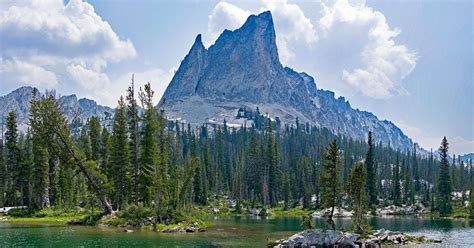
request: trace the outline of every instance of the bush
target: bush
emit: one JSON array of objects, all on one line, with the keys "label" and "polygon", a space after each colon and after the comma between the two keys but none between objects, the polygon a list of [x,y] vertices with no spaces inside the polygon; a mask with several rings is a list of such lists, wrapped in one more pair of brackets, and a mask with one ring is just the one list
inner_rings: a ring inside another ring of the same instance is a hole
[{"label": "bush", "polygon": [[151,215],[151,210],[142,206],[143,205],[131,205],[126,208],[117,215],[121,218],[127,219],[130,225],[137,226],[142,224],[144,218],[145,218]]},{"label": "bush", "polygon": [[31,217],[33,215],[33,211],[29,209],[10,209],[12,210],[8,211],[7,215],[13,217]]}]

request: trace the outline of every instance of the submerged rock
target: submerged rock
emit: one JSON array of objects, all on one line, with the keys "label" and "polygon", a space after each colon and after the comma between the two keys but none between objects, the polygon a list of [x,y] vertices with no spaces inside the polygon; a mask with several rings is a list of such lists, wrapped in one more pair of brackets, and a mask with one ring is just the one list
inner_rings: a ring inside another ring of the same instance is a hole
[{"label": "submerged rock", "polygon": [[180,226],[176,226],[176,227],[169,228],[162,231],[162,232],[167,233],[179,233],[186,232],[184,228]]}]

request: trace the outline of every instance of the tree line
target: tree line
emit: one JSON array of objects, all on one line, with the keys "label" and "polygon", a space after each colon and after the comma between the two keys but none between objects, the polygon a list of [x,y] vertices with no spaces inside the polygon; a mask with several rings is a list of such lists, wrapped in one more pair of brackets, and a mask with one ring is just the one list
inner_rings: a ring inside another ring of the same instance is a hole
[{"label": "tree line", "polygon": [[[250,124],[235,128],[229,127],[225,121],[222,125],[206,123],[198,126],[166,119],[165,110],[155,107],[153,100],[154,93],[149,83],[139,90],[136,96],[133,81],[124,98],[120,98],[110,127],[97,117],[91,117],[75,132],[70,131],[75,128],[67,120],[54,95],[49,93],[41,94],[34,89],[27,132],[21,134],[18,130],[15,111],[8,114],[4,141],[0,142],[0,206],[28,206],[35,209],[53,207],[69,208],[89,206],[101,207],[106,214],[133,205],[142,205],[153,209],[161,221],[171,218],[174,212],[186,210],[193,206],[204,206],[214,199],[229,198],[237,211],[249,207],[267,208],[280,207],[287,209],[301,206],[306,209],[331,208],[331,218],[336,206],[352,207],[361,219],[364,211],[391,204],[399,206],[419,203],[443,215],[449,215],[455,205],[462,206],[470,197],[467,193],[473,186],[474,175],[472,161],[467,164],[459,160],[448,161],[448,141],[444,138],[438,151],[422,156],[415,148],[401,152],[381,143],[374,144],[370,131],[366,140],[357,140],[333,133],[328,129],[300,123],[282,125],[278,118],[272,119],[258,110],[240,110],[237,118],[248,118]],[[453,192],[460,192],[462,201],[452,202]],[[335,228],[334,222],[328,218],[329,227]]]}]

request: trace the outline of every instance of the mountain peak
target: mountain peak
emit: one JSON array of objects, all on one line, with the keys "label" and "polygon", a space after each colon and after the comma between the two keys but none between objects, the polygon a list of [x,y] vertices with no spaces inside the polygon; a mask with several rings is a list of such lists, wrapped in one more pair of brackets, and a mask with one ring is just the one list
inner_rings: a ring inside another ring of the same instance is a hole
[{"label": "mountain peak", "polygon": [[195,41],[191,49],[192,50],[197,48],[201,49],[205,49],[205,48],[202,42],[202,35],[200,34],[198,34],[195,39]]},{"label": "mountain peak", "polygon": [[333,92],[322,90],[317,88],[314,78],[305,73],[299,73],[290,68],[283,67],[279,59],[273,20],[270,11],[266,11],[257,15],[250,15],[241,27],[232,31],[224,30],[213,45],[206,49],[202,46],[201,35],[197,36],[191,49],[182,62],[162,98],[163,106],[171,119],[182,119],[192,123],[200,123],[210,120],[220,122],[224,120],[239,123],[236,118],[238,110],[242,107],[254,109],[258,106],[262,112],[266,112],[273,116],[278,116],[283,123],[292,124],[297,118],[302,122],[307,122],[321,127],[325,127],[336,133],[363,140],[368,130],[375,131],[374,139],[399,148],[411,147],[412,143],[405,135],[392,126],[382,122],[372,115],[367,115],[360,111],[351,108],[350,104],[342,97],[336,99]]}]

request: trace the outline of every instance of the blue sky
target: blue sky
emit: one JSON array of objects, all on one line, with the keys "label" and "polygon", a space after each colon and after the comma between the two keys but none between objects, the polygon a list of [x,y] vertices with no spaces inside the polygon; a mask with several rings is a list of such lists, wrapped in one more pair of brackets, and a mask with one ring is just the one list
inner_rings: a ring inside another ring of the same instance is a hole
[{"label": "blue sky", "polygon": [[93,1],[83,2],[79,0],[17,1],[4,0],[0,4],[0,56],[0,94],[5,94],[21,85],[33,85],[42,89],[53,88],[64,94],[74,93],[81,97],[88,97],[106,105],[115,105],[117,99],[125,90],[133,72],[140,84],[150,80],[157,93],[157,99],[163,92],[175,71],[191,46],[197,34],[202,33],[205,44],[209,46],[225,28],[234,29],[240,26],[249,14],[270,10],[274,19],[280,58],[283,64],[299,71],[304,71],[315,77],[318,88],[331,90],[347,98],[353,107],[373,112],[380,118],[393,121],[406,133],[425,148],[436,148],[445,134],[451,143],[452,153],[474,152],[473,47],[473,4],[469,1],[290,1],[269,1],[265,0],[245,1],[153,1],[149,0],[129,1]]}]

